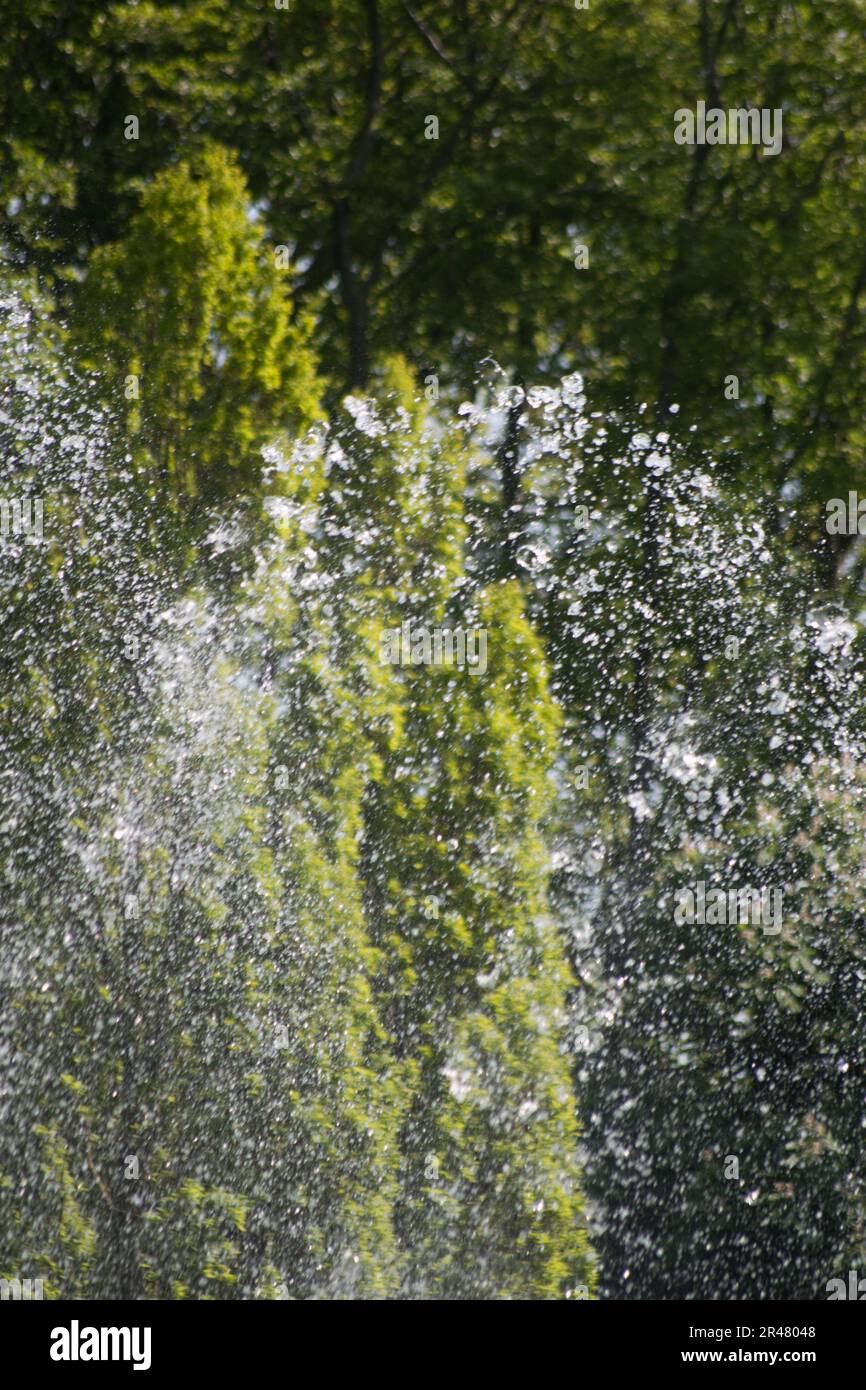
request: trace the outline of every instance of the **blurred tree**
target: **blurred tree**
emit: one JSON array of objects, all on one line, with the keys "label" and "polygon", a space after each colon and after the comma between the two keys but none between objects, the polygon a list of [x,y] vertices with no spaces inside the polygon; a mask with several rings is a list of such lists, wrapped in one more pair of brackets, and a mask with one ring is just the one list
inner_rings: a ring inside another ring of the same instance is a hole
[{"label": "blurred tree", "polygon": [[[104,467],[123,450],[45,331],[44,319],[17,309],[3,331],[4,494],[23,481],[47,499],[44,544],[3,536],[0,597],[18,636],[3,647],[1,770],[6,797],[1,874],[15,909],[4,933],[0,996],[0,1115],[4,1136],[0,1181],[3,1274],[36,1264],[53,1294],[82,1297],[253,1297],[382,1294],[395,1287],[399,1272],[392,1216],[398,1180],[398,1132],[408,1096],[406,1068],[390,1058],[371,992],[376,963],[366,939],[356,869],[364,776],[358,759],[365,714],[327,658],[327,616],[292,599],[283,574],[308,549],[304,529],[284,523],[254,577],[219,598],[185,589],[178,605],[178,576],[147,546],[138,496]],[[257,699],[244,687],[254,672]],[[307,753],[295,758],[292,736]]]},{"label": "blurred tree", "polygon": [[162,173],[142,191],[141,205],[122,240],[97,249],[91,256],[72,320],[84,347],[84,364],[99,369],[99,387],[115,407],[125,408],[134,455],[152,474],[151,488],[167,485],[172,501],[200,496],[205,504],[255,490],[261,473],[261,447],[277,430],[301,428],[319,415],[318,390],[306,317],[292,324],[284,273],[252,222],[242,176],[225,152],[212,146]]},{"label": "blurred tree", "polygon": [[[785,0],[655,0],[637,10],[624,0],[585,10],[520,0],[480,7],[469,0],[445,11],[428,0],[375,0],[241,11],[221,0],[182,5],[154,2],[136,5],[86,4],[68,24],[48,5],[29,7],[5,27],[4,242],[43,266],[81,264],[95,245],[118,239],[136,209],[136,182],[172,164],[179,145],[208,136],[235,151],[274,244],[290,246],[300,270],[294,290],[299,309],[314,309],[321,353],[332,383],[364,386],[381,354],[401,349],[420,376],[436,370],[445,390],[466,390],[480,359],[491,353],[520,379],[582,368],[599,407],[640,401],[681,407],[676,429],[695,427],[737,479],[745,465],[763,481],[769,521],[792,539],[825,547],[825,580],[836,577],[847,542],[826,539],[822,503],[858,483],[863,440],[856,408],[865,368],[857,315],[864,287],[858,235],[864,181],[858,0],[818,8]],[[783,112],[783,152],[769,157],[757,146],[675,145],[673,113],[700,100],[725,108],[751,105]],[[125,139],[127,115],[138,114],[139,139]]]},{"label": "blurred tree", "polygon": [[[364,901],[370,936],[383,954],[376,995],[396,1053],[419,1072],[402,1138],[404,1177],[396,1222],[407,1260],[404,1287],[411,1297],[587,1297],[595,1281],[586,1232],[567,1050],[566,1001],[573,984],[546,900],[547,862],[541,830],[553,791],[549,777],[558,723],[540,647],[524,615],[519,586],[510,583],[479,592],[462,513],[468,452],[448,430],[438,440],[414,394],[405,365],[391,363],[383,379],[378,409],[351,402],[355,424],[337,434],[344,465],[327,505],[330,563],[340,575],[351,560],[358,579],[350,595],[343,584],[344,624],[355,607],[367,613],[380,680],[391,693],[392,718],[372,730],[379,761],[365,796]],[[383,666],[383,638],[408,622],[410,632],[462,631],[473,641],[478,669],[452,662]]]}]

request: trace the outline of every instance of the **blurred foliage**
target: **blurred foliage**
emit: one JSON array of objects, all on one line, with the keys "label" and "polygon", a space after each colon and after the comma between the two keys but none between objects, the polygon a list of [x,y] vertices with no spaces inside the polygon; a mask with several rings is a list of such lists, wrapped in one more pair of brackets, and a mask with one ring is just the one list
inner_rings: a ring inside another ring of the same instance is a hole
[{"label": "blurred foliage", "polygon": [[261,446],[280,429],[300,429],[318,414],[316,375],[308,345],[309,322],[290,323],[290,303],[281,273],[249,218],[244,180],[222,150],[208,148],[191,164],[183,162],[164,172],[143,190],[140,210],[133,216],[124,240],[97,248],[90,260],[75,318],[84,340],[82,366],[94,368],[109,402],[127,405],[127,428],[134,444],[171,497],[184,494],[211,502],[249,491],[259,481]]},{"label": "blurred foliage", "polygon": [[[462,512],[464,445],[459,435],[438,440],[398,360],[383,373],[380,404],[347,400],[348,413],[293,436],[278,412],[251,493],[204,509],[216,532],[195,531],[194,562],[159,541],[172,496],[130,484],[153,467],[166,416],[101,413],[46,327],[46,306],[11,296],[3,341],[7,454],[28,463],[27,485],[48,499],[45,546],[6,536],[0,578],[15,636],[3,649],[4,884],[16,910],[3,936],[0,1209],[3,1274],[36,1265],[51,1297],[218,1298],[588,1296],[595,1282],[582,1208],[566,1031],[570,970],[546,908],[546,856],[540,832],[556,729],[541,650],[514,584],[473,600]],[[381,633],[403,615],[483,623],[506,635],[486,685],[465,668],[404,669],[381,663]],[[163,265],[186,265],[199,228],[170,204]],[[208,404],[192,390],[188,403],[197,458],[216,459],[222,438],[207,439]],[[210,556],[239,553],[217,585],[196,582]],[[252,539],[244,523],[254,496],[263,515]],[[112,372],[95,374],[95,394],[112,389]],[[196,381],[198,353],[175,370]],[[219,191],[226,167],[215,157],[210,173]],[[531,748],[522,739],[530,714],[538,722]],[[426,920],[429,902],[443,903],[439,921]]]},{"label": "blurred foliage", "polygon": [[[82,1297],[114,1287],[151,1297],[575,1297],[594,1287],[577,1155],[584,1144],[604,1293],[616,1297],[811,1297],[863,1254],[861,677],[850,617],[863,592],[862,541],[826,533],[824,503],[863,485],[865,143],[863,0],[676,0],[672,3],[382,0],[242,7],[221,0],[0,3],[0,136],[4,480],[51,499],[44,548],[3,542],[3,752],[14,815],[3,869],[18,910],[0,1015],[21,1101],[2,1166],[0,1274],[40,1261],[55,1291]],[[672,930],[667,903],[676,883],[712,877],[783,884],[794,910],[779,938],[726,927],[715,941]],[[382,634],[408,620],[488,628],[488,673],[382,665]],[[696,104],[782,110],[784,149],[674,144],[673,113]],[[131,1203],[121,1156],[146,1153],[145,1199]],[[148,888],[139,919],[122,917],[131,875]],[[739,1155],[742,1179],[720,1177],[728,1154]],[[584,1057],[572,1031],[586,1025],[594,1044]],[[441,405],[418,399],[435,376]],[[264,1053],[278,1025],[290,1045]]]},{"label": "blurred foliage", "polygon": [[[798,518],[776,522],[801,541],[821,540],[820,504],[861,478],[864,339],[859,325],[866,275],[860,246],[864,191],[862,0],[842,0],[830,7],[783,0],[686,0],[637,6],[618,0],[581,10],[565,3],[390,0],[238,7],[225,0],[119,5],[84,0],[73,8],[43,3],[11,7],[3,25],[0,166],[6,198],[0,234],[10,253],[62,278],[85,265],[94,247],[117,241],[137,214],[139,182],[174,166],[189,144],[216,140],[237,157],[274,245],[287,245],[298,268],[295,303],[314,312],[321,359],[333,385],[365,386],[382,352],[403,351],[418,376],[437,371],[444,389],[466,393],[481,358],[491,354],[521,380],[583,369],[598,408],[638,401],[680,406],[679,429],[694,425],[737,476],[761,477],[771,508],[785,482],[796,491]],[[773,158],[750,146],[680,147],[673,142],[673,112],[702,98],[711,105],[780,108],[785,148]],[[576,243],[589,247],[588,269],[574,269]],[[139,117],[139,139],[124,138],[129,114]],[[424,138],[429,114],[439,118],[438,140]],[[725,378],[739,378],[739,398],[725,398]]]}]

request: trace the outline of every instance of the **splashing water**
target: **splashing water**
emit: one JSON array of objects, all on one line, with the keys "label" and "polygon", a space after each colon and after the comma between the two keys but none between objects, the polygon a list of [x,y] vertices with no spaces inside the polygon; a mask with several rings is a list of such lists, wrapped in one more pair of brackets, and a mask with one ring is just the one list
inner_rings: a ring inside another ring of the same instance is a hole
[{"label": "splashing water", "polygon": [[[595,1280],[580,1186],[587,1187],[603,1292],[614,1297],[814,1297],[863,1245],[863,951],[859,907],[864,776],[857,625],[840,605],[820,602],[754,506],[730,496],[713,462],[667,434],[588,414],[583,383],[492,390],[425,427],[414,407],[349,398],[347,421],[264,450],[261,518],[244,507],[208,519],[193,573],[173,561],[164,504],[85,383],[58,369],[21,304],[4,311],[3,492],[45,498],[44,536],[3,536],[3,936],[0,966],[0,1225],[7,1245],[0,1271],[46,1273],[71,1297],[585,1297]],[[492,651],[489,676],[381,661],[382,631],[407,622],[484,625]],[[492,502],[495,451],[509,413],[519,412],[521,497],[513,518],[516,579],[501,580]],[[765,888],[783,893],[782,919],[676,921],[677,894]]]}]

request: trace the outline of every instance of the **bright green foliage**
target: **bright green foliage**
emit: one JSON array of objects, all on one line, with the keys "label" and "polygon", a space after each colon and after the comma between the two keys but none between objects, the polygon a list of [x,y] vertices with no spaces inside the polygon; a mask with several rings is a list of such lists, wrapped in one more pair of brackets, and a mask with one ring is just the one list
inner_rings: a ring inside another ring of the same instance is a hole
[{"label": "bright green foliage", "polygon": [[[328,509],[331,565],[347,559],[344,537],[362,545],[359,598],[344,602],[342,624],[371,621],[384,715],[371,728],[380,760],[367,792],[363,873],[368,927],[381,953],[377,996],[395,1051],[419,1072],[402,1138],[405,1177],[396,1220],[406,1258],[405,1289],[412,1297],[585,1297],[593,1284],[576,1158],[577,1132],[566,1043],[566,1003],[572,982],[546,903],[546,857],[540,830],[553,793],[549,775],[558,725],[538,641],[527,623],[518,586],[509,583],[478,594],[467,570],[462,502],[469,452],[447,431],[438,440],[411,393],[404,369],[393,362],[386,373],[379,408],[355,410],[355,428],[339,432],[339,445],[354,466],[339,475],[335,510]],[[477,657],[482,633],[487,644],[484,666],[384,664],[386,636],[405,621],[431,631],[443,626],[473,631]]]},{"label": "bright green foliage", "polygon": [[[12,994],[2,1022],[15,1069],[0,1190],[5,1273],[36,1267],[52,1296],[190,1298],[443,1296],[550,1297],[587,1293],[593,1282],[582,1217],[564,1017],[570,977],[546,909],[542,824],[557,723],[540,652],[514,585],[472,598],[462,516],[465,452],[450,435],[436,441],[399,362],[385,372],[382,405],[354,402],[355,424],[288,440],[279,425],[264,456],[267,521],[233,584],[216,592],[181,586],[137,529],[159,504],[117,484],[100,463],[121,453],[108,421],[69,410],[78,389],[30,327],[10,336],[10,374],[39,386],[9,419],[9,450],[31,461],[30,485],[51,500],[45,547],[18,546],[4,556],[4,601],[14,605],[20,638],[9,646],[3,710],[19,741],[1,749],[16,822],[2,865],[17,911],[3,948]],[[499,641],[487,673],[383,666],[381,636],[408,602],[432,624],[462,608]],[[435,896],[443,909],[418,932],[418,912]],[[45,441],[68,429],[61,452]]]},{"label": "bright green foliage", "polygon": [[318,413],[317,386],[310,350],[306,347],[308,320],[291,323],[287,279],[251,218],[243,177],[225,152],[211,146],[165,171],[142,191],[141,205],[122,241],[98,249],[91,257],[76,313],[92,364],[100,371],[100,384],[116,407],[126,403],[128,426],[136,452],[174,496],[201,497],[208,502],[245,493],[256,486],[261,468],[260,446],[282,428],[293,429],[312,421]]},{"label": "bright green foliage", "polygon": [[407,679],[405,734],[385,766],[375,844],[390,847],[370,886],[376,913],[392,934],[401,967],[397,1036],[421,1059],[422,1081],[405,1135],[411,1164],[401,1217],[411,1236],[412,1276],[423,1288],[435,1271],[435,1287],[448,1297],[561,1297],[591,1283],[575,1153],[577,1137],[566,1048],[566,996],[572,983],[545,900],[545,856],[539,830],[552,791],[547,778],[557,723],[547,692],[540,649],[523,616],[519,591],[510,585],[482,597],[476,616],[492,647],[485,676],[436,668],[413,671]]}]

